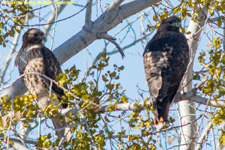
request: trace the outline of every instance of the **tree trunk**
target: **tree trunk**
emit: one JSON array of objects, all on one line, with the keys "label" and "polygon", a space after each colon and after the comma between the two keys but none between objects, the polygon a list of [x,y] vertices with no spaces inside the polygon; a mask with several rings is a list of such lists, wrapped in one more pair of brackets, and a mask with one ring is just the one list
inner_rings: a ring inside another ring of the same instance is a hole
[{"label": "tree trunk", "polygon": [[[196,129],[197,125],[195,121],[196,117],[195,116],[195,111],[194,107],[194,103],[188,100],[183,101],[179,102],[181,122],[182,127],[181,128],[181,145],[180,149],[183,150],[194,150],[195,146],[194,141],[195,143],[196,133]],[[189,24],[188,30],[192,33],[186,36],[187,40],[188,38],[188,43],[190,51],[190,56],[191,56],[190,60],[191,64],[189,65],[189,69],[188,69],[186,78],[184,80],[183,85],[187,85],[184,88],[184,92],[187,92],[192,90],[192,84],[193,66],[193,62],[201,32],[204,27],[206,20],[207,13],[206,9],[199,6],[198,7],[197,5],[198,9],[202,9],[202,11],[198,16],[199,20],[202,16],[202,19],[200,23],[196,23],[191,20]],[[193,1],[194,5],[195,1]]]}]

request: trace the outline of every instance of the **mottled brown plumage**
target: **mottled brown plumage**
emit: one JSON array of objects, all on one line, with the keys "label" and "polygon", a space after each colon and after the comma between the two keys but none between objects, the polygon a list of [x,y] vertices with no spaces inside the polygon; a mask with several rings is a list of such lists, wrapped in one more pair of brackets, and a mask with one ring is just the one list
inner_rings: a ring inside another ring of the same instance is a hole
[{"label": "mottled brown plumage", "polygon": [[187,67],[189,60],[189,49],[186,38],[183,34],[179,32],[179,28],[181,23],[180,19],[174,16],[163,20],[159,27],[157,32],[154,36],[148,43],[145,49],[144,56],[144,63],[146,78],[150,93],[153,101],[154,113],[154,118],[155,124],[157,128],[161,128],[167,121],[170,104],[171,104],[179,87],[181,81],[183,77]]},{"label": "mottled brown plumage", "polygon": [[[54,79],[61,71],[60,65],[53,53],[41,43],[45,39],[44,34],[41,30],[34,28],[27,30],[23,36],[23,43],[21,49],[20,49],[16,58],[15,63],[18,67],[20,75],[25,74],[22,79],[30,93],[34,94],[38,97],[36,99],[40,108],[46,107],[52,103],[57,106],[61,101],[52,101],[52,93],[54,93],[60,97],[65,94],[62,89],[53,84],[47,79],[44,76]],[[64,117],[54,117],[52,119],[55,129],[57,129],[66,126],[66,121]],[[61,138],[66,135],[66,139],[69,140],[71,137],[70,128],[65,128],[64,130],[58,131],[56,133],[60,139]],[[67,104],[63,104],[58,107],[63,108],[67,107]],[[49,86],[52,85],[52,87]]]}]

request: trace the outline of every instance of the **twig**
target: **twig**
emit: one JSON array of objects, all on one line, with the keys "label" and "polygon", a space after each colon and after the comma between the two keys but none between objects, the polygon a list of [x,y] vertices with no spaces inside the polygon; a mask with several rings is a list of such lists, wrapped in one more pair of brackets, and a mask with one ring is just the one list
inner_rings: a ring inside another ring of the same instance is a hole
[{"label": "twig", "polygon": [[98,5],[102,13],[103,13],[103,10],[101,6],[101,0],[98,0]]},{"label": "twig", "polygon": [[210,122],[207,126],[207,127],[202,134],[197,143],[197,145],[195,149],[195,150],[199,150],[202,149],[202,145],[204,141],[207,137],[211,128],[213,127],[212,122]]},{"label": "twig", "polygon": [[[66,129],[68,127],[72,128],[72,127],[80,125],[84,123],[86,121],[84,120],[80,121],[82,122],[73,123],[75,124],[70,124],[60,128],[56,129],[53,130],[58,131],[60,131]],[[63,140],[62,139],[62,141],[63,141]],[[59,143],[59,145],[60,145],[60,144]]]},{"label": "twig", "polygon": [[199,89],[203,84],[205,84],[206,81],[208,81],[208,77],[206,76],[199,82],[201,83],[198,83],[195,87],[195,89]]},{"label": "twig", "polygon": [[159,145],[160,150],[164,150],[162,148],[160,136],[160,133],[156,133],[158,145]]},{"label": "twig", "polygon": [[[53,32],[51,44],[50,50],[52,51],[54,41],[55,37],[55,30],[57,23],[55,23],[53,27]],[[55,21],[57,21],[58,16],[59,12],[58,14],[58,8],[57,5],[55,9],[52,10],[56,10],[56,13],[53,12],[53,15],[55,15]],[[47,25],[44,27],[48,30],[50,30],[51,29],[51,25]],[[46,31],[48,32],[50,31]],[[46,28],[47,27],[49,28]],[[44,33],[45,33],[45,32],[44,31]],[[49,34],[50,33],[48,33],[48,34]],[[46,37],[46,34],[45,35]]]},{"label": "twig", "polygon": [[[23,139],[25,143],[32,144],[36,144],[37,143],[36,139],[35,141],[33,140]],[[13,141],[17,142],[22,143],[20,139],[14,138],[9,138],[10,141]],[[0,140],[4,139],[4,134],[0,134]]]},{"label": "twig", "polygon": [[120,53],[123,59],[125,57],[125,53],[124,55],[122,48],[115,42],[116,39],[115,38],[111,36],[106,33],[102,34],[100,34],[100,37],[109,41],[115,45]]},{"label": "twig", "polygon": [[35,24],[31,25],[25,24],[18,24],[17,22],[18,25],[23,26],[27,26],[31,27],[36,26],[43,26],[56,23],[59,22],[64,21],[71,18],[75,16],[81,12],[85,9],[87,5],[86,6],[76,13],[70,16],[56,21],[50,22],[43,24]]},{"label": "twig", "polygon": [[[56,23],[56,19],[64,9],[67,5],[65,4],[61,4],[57,9],[53,11],[51,15],[48,19],[47,22],[51,24],[46,24],[43,31],[45,34],[46,35],[48,35],[51,28],[53,24],[51,22],[55,21]],[[64,1],[68,1],[70,0],[66,0]]]},{"label": "twig", "polygon": [[87,5],[86,9],[85,22],[85,26],[90,27],[92,24],[91,18],[92,12],[92,1],[94,0],[87,0],[87,4],[85,5]]},{"label": "twig", "polygon": [[[133,46],[144,39],[145,39],[150,35],[153,33],[151,32],[142,37],[136,40],[122,48],[122,52],[123,51],[131,47],[132,46]],[[111,55],[116,53],[119,51],[114,51],[110,52],[107,52],[108,55]]]}]

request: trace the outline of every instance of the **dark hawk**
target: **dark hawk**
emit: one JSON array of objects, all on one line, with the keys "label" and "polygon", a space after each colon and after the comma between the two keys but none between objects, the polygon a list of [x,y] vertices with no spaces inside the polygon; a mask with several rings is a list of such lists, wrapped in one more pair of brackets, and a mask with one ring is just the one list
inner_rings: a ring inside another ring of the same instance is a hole
[{"label": "dark hawk", "polygon": [[189,61],[189,48],[185,36],[178,30],[181,26],[181,20],[177,17],[173,16],[168,18],[164,19],[158,28],[157,32],[152,39],[148,42],[143,55],[144,56],[144,60],[145,74],[151,97],[152,97],[154,112],[154,118],[155,124],[158,129],[165,125],[167,121],[170,104],[171,104],[175,96],[188,65]]},{"label": "dark hawk", "polygon": [[[37,96],[36,100],[40,108],[48,106],[52,103],[55,105],[59,105],[61,101],[52,101],[52,94],[54,93],[60,98],[64,94],[63,90],[53,83],[53,84],[47,79],[43,76],[46,76],[54,80],[57,75],[62,71],[60,65],[55,56],[49,49],[42,44],[42,43],[45,38],[44,34],[40,29],[32,28],[25,32],[23,36],[23,41],[21,49],[20,49],[16,58],[15,63],[18,67],[20,75],[24,74],[24,77],[22,79],[30,93],[34,94]],[[66,122],[65,117],[57,117],[52,117],[53,124],[56,130],[66,126]],[[65,136],[68,141],[71,136],[70,128],[66,128],[56,132],[56,133],[60,139]],[[58,107],[61,108],[65,108],[68,106],[65,104],[63,104]]]}]

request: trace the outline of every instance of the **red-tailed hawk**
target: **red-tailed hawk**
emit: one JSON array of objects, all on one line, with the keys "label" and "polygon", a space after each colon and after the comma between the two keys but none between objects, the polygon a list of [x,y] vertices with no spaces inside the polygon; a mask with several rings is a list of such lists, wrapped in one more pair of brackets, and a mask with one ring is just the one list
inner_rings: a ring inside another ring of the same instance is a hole
[{"label": "red-tailed hawk", "polygon": [[186,38],[183,34],[178,31],[181,26],[181,20],[174,16],[163,20],[158,28],[157,32],[154,36],[148,43],[143,54],[144,58],[144,63],[146,79],[153,102],[154,114],[154,118],[155,124],[158,129],[162,127],[167,121],[170,104],[171,104],[186,70],[189,60],[189,49]]},{"label": "red-tailed hawk", "polygon": [[[61,101],[52,101],[52,93],[54,93],[60,97],[64,94],[63,90],[56,85],[51,83],[50,81],[39,74],[42,74],[52,79],[54,79],[61,71],[60,65],[53,53],[46,47],[41,43],[45,38],[44,34],[41,30],[34,28],[27,30],[23,36],[23,41],[21,49],[20,49],[16,58],[15,63],[18,67],[20,75],[25,74],[22,80],[25,84],[30,93],[34,94],[37,96],[36,100],[40,108],[42,108],[51,104],[58,105]],[[66,121],[64,117],[54,117],[52,119],[55,129],[58,129],[66,126]],[[71,133],[69,127],[64,129],[56,132],[59,138],[65,136],[68,141],[71,137]],[[61,108],[65,108],[68,106],[65,104],[63,104],[58,107]]]}]

